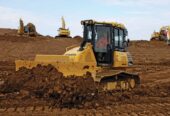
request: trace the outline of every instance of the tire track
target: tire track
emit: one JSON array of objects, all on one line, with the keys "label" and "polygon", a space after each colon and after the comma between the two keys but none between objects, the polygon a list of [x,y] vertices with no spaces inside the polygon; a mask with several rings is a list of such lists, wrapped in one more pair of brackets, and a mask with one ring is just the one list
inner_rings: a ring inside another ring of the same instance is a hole
[{"label": "tire track", "polygon": [[98,109],[77,109],[54,109],[50,107],[46,106],[41,106],[25,107],[7,108],[1,108],[0,111],[0,115],[11,115],[16,116],[14,115],[21,116],[29,115],[33,116],[36,115],[40,116],[51,115],[49,116],[64,115],[74,116],[77,115],[81,115],[83,116],[91,114],[92,116],[95,115],[102,116],[111,115],[130,116],[151,115],[155,114],[157,116],[166,116],[170,115],[170,103],[153,103],[149,104],[125,104],[117,106],[107,107],[103,109],[98,108]]}]

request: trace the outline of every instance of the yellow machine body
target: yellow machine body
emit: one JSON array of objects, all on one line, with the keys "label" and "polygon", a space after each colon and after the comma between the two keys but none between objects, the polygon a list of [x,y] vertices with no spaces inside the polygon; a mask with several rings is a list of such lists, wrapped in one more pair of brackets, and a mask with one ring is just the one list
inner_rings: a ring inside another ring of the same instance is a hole
[{"label": "yellow machine body", "polygon": [[120,67],[124,68],[128,67],[128,61],[127,52],[123,52],[115,51],[113,53],[114,58],[113,56],[113,61],[114,59],[113,67],[117,68],[115,67],[120,68]]},{"label": "yellow machine body", "polygon": [[[51,64],[52,65],[61,72],[63,73],[63,75],[67,77],[73,75],[78,76],[82,76],[87,74],[87,72],[89,72],[91,73],[93,78],[96,80],[96,78],[97,72],[101,72],[103,70],[102,68],[97,66],[97,64],[95,56],[92,49],[92,45],[89,43],[88,43],[83,51],[78,51],[79,47],[74,48],[68,51],[63,55],[36,55],[35,59],[34,61],[30,61],[20,60],[15,61],[16,66],[16,70],[19,70],[19,68],[24,67],[29,68],[27,69],[32,69],[32,68],[37,66],[38,64],[45,65]],[[126,52],[124,53],[119,52],[115,51],[114,53],[113,51],[115,63],[114,62],[113,67],[121,67],[123,68],[128,67],[128,61]],[[121,71],[117,70],[117,71],[113,73],[116,74]]]},{"label": "yellow machine body", "polygon": [[159,40],[160,36],[160,33],[158,32],[153,32],[153,34],[151,36],[151,40],[155,40],[159,41],[160,39]]},{"label": "yellow machine body", "polygon": [[70,37],[70,30],[65,28],[67,27],[66,26],[65,21],[63,16],[61,19],[62,23],[62,27],[60,28],[59,28],[58,32],[58,36],[61,37]]},{"label": "yellow machine body", "polygon": [[69,75],[81,76],[86,75],[87,72],[90,72],[94,78],[96,74],[95,73],[97,68],[96,65],[97,65],[96,62],[92,49],[92,46],[89,44],[87,44],[86,49],[83,51],[78,51],[78,48],[70,49],[72,50],[68,51],[63,55],[36,55],[36,57],[34,61],[25,61],[19,60],[15,62],[16,64],[16,70],[19,70],[20,67],[25,67],[29,69],[30,69],[37,66],[38,64],[45,65],[51,64],[52,65],[56,68],[61,72],[62,72],[64,76],[71,76]]},{"label": "yellow machine body", "polygon": [[61,28],[57,31],[59,32],[59,36],[68,37],[70,36],[70,32],[69,29],[65,29]]}]

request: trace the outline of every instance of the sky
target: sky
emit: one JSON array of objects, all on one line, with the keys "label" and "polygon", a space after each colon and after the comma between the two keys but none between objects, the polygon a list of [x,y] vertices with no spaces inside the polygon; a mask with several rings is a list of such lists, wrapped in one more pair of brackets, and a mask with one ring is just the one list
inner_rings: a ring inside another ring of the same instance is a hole
[{"label": "sky", "polygon": [[82,20],[89,19],[93,19],[97,21],[114,21],[122,23],[127,27],[129,34],[128,38],[135,40],[149,40],[151,35],[154,30],[159,32],[160,27],[163,26],[170,25],[170,0],[0,0],[0,28],[18,28],[19,24],[19,18],[23,18],[25,25],[29,22],[34,23],[36,27],[38,32],[44,35],[49,35],[54,36],[58,34],[58,29],[61,25],[61,17],[64,16],[66,23],[67,28],[69,28],[72,36],[78,35],[82,35],[83,31],[80,22]]}]

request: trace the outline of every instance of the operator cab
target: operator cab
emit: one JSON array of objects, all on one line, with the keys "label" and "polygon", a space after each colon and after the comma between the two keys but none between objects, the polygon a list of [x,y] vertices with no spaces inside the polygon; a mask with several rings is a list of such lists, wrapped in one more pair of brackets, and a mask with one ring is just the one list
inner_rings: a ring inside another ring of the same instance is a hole
[{"label": "operator cab", "polygon": [[97,65],[100,66],[112,66],[114,62],[114,51],[116,51],[125,52],[126,50],[127,45],[126,40],[127,32],[126,28],[123,28],[115,26],[114,27],[112,23],[99,22],[95,22],[92,20],[86,20],[81,22],[84,27],[84,39],[81,45],[80,50],[82,50],[86,43],[89,42],[93,45],[93,49],[95,57],[96,57]]}]

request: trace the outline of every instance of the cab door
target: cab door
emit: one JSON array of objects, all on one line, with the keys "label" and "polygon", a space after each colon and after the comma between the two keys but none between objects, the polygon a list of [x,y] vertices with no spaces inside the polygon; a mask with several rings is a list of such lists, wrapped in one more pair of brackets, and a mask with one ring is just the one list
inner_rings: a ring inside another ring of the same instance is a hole
[{"label": "cab door", "polygon": [[112,54],[113,56],[112,52],[111,37],[111,27],[109,26],[97,25],[95,28],[95,33],[94,31],[95,35],[94,46],[94,51],[98,66],[112,66],[112,60],[113,62],[112,57],[113,57]]}]

